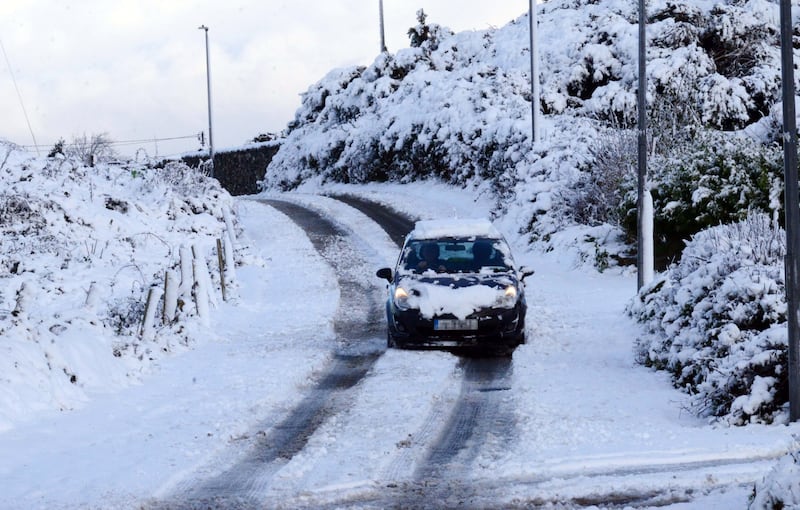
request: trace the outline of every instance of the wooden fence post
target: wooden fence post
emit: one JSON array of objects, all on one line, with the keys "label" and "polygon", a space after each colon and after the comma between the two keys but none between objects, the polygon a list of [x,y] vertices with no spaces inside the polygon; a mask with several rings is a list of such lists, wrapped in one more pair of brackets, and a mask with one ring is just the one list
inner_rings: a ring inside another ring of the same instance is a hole
[{"label": "wooden fence post", "polygon": [[154,336],[154,328],[157,305],[163,293],[161,288],[153,286],[149,290],[145,310],[141,332],[141,338],[144,340],[151,340]]},{"label": "wooden fence post", "polygon": [[230,212],[227,207],[224,207],[222,211],[223,213],[223,218],[226,225],[226,229],[230,238],[231,242],[235,244],[237,240],[232,220],[230,216]]},{"label": "wooden fence post", "polygon": [[180,262],[181,278],[179,292],[180,308],[188,314],[188,308],[184,310],[192,300],[192,293],[194,285],[192,253],[188,247],[184,245],[180,249]]},{"label": "wooden fence post", "polygon": [[216,241],[217,249],[219,273],[221,286],[222,297],[223,301],[227,301],[226,291],[225,276],[225,262],[223,252],[223,244],[222,240],[218,238]]},{"label": "wooden fence post", "polygon": [[173,271],[167,270],[165,275],[164,294],[163,320],[165,324],[170,324],[175,320],[178,303],[179,289],[179,285],[177,277]]}]

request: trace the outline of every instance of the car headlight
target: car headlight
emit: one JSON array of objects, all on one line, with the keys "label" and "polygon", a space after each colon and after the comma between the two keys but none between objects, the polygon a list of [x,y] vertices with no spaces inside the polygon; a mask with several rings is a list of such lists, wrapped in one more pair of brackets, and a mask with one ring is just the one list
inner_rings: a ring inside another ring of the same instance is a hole
[{"label": "car headlight", "polygon": [[518,288],[514,285],[508,285],[498,297],[497,301],[497,305],[504,308],[512,308],[516,305],[518,296]]},{"label": "car headlight", "polygon": [[396,307],[401,310],[407,310],[411,307],[408,302],[409,295],[407,291],[402,287],[399,286],[395,288],[393,299]]}]

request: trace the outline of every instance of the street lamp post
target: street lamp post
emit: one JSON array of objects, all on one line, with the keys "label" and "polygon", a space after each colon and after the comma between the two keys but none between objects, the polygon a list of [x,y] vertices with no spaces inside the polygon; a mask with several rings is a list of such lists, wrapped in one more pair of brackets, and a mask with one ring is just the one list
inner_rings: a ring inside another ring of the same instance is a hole
[{"label": "street lamp post", "polygon": [[379,5],[380,37],[381,53],[387,52],[387,48],[385,42],[384,18],[383,0],[379,0]]},{"label": "street lamp post", "polygon": [[532,118],[531,122],[532,140],[534,143],[538,141],[539,137],[539,95],[540,97],[539,84],[538,55],[537,36],[537,29],[538,27],[536,7],[536,0],[529,0],[530,42],[531,76],[531,110]]},{"label": "street lamp post", "polygon": [[205,34],[206,65],[207,75],[207,94],[208,116],[208,133],[209,147],[210,169],[210,174],[212,178],[214,175],[214,147],[213,142],[212,119],[211,92],[211,85],[210,68],[209,53],[208,32],[209,28],[202,24],[198,29],[204,30]]},{"label": "street lamp post", "polygon": [[782,62],[783,135],[785,186],[786,243],[787,251],[785,262],[785,285],[787,297],[788,361],[789,407],[790,421],[800,421],[800,316],[800,247],[800,212],[798,184],[798,168],[794,73],[794,60],[791,0],[780,0],[780,15]]},{"label": "street lamp post", "polygon": [[638,134],[637,209],[637,271],[638,277],[637,290],[641,289],[647,283],[647,275],[646,266],[649,261],[645,258],[652,255],[648,251],[648,241],[645,237],[648,233],[645,204],[647,165],[647,125],[646,102],[646,0],[639,0],[638,79],[637,104],[638,112],[637,130]]}]

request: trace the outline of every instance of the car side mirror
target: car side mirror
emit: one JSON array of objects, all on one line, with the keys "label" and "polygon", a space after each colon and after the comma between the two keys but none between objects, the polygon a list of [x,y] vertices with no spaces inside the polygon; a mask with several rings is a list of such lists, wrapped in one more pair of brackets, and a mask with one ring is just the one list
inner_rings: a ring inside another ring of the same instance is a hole
[{"label": "car side mirror", "polygon": [[376,272],[376,276],[383,279],[387,280],[390,284],[392,282],[393,278],[392,270],[389,268],[381,268]]},{"label": "car side mirror", "polygon": [[531,268],[526,266],[522,266],[519,271],[520,275],[520,280],[523,281],[529,276],[533,275],[536,272]]}]

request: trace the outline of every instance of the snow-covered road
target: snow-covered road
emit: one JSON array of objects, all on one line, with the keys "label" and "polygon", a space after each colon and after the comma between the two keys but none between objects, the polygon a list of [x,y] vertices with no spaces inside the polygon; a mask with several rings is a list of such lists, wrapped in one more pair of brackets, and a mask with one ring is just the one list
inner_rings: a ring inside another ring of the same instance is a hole
[{"label": "snow-covered road", "polygon": [[[233,466],[248,466],[247,490],[224,501],[244,507],[327,507],[448,506],[511,507],[562,502],[566,507],[611,504],[670,504],[670,508],[744,508],[751,485],[791,446],[799,426],[712,427],[682,409],[683,395],[672,388],[664,376],[634,364],[632,345],[637,327],[622,313],[635,288],[635,277],[576,268],[562,253],[558,257],[527,252],[514,232],[505,232],[517,249],[517,261],[537,269],[528,284],[528,344],[519,348],[511,360],[470,360],[440,352],[386,351],[380,305],[384,287],[374,274],[376,268],[393,264],[398,247],[372,219],[340,201],[309,193],[281,197],[323,215],[344,234],[320,253],[313,238],[281,210],[249,198],[239,201],[239,216],[250,248],[264,263],[238,268],[239,296],[233,303],[221,303],[211,317],[216,339],[203,342],[192,351],[167,360],[138,386],[93,398],[82,410],[44,414],[0,436],[0,508],[92,508],[185,507],[192,494],[208,500],[216,481],[225,481]],[[346,191],[391,205],[404,213],[422,217],[487,215],[492,206],[449,187],[411,186],[346,187]],[[314,424],[290,450],[269,450],[284,423],[306,405]],[[352,366],[353,384],[333,384],[343,391],[326,394],[326,376]],[[331,253],[339,253],[342,264],[331,263]],[[266,457],[253,457],[259,447]]]}]

